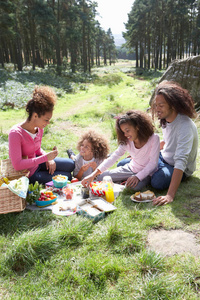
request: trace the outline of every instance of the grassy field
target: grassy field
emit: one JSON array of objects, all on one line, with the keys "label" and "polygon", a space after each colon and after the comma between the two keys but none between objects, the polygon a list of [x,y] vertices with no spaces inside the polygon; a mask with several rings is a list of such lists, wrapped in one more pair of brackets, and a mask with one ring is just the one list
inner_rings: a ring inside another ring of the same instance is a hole
[{"label": "grassy field", "polygon": [[[7,299],[108,299],[130,299],[145,300],[166,299],[191,300],[200,299],[200,258],[188,253],[165,256],[150,250],[147,243],[148,232],[153,229],[162,229],[171,230],[180,229],[194,234],[199,243],[200,236],[200,157],[198,154],[197,170],[191,178],[181,184],[173,203],[162,207],[153,207],[151,203],[141,204],[133,203],[130,199],[131,192],[126,189],[115,201],[116,211],[106,216],[106,218],[94,224],[89,220],[80,216],[61,217],[54,215],[50,212],[31,212],[27,210],[20,213],[0,215],[0,299]],[[17,77],[12,72],[2,77],[0,94],[5,100],[0,111],[0,159],[8,158],[8,133],[13,124],[23,121],[25,117],[24,109],[15,107],[11,109],[5,103],[11,101],[7,97],[15,98],[17,91],[28,100],[35,84],[39,84],[39,78],[43,84],[49,84],[57,90],[58,100],[51,123],[45,130],[42,147],[47,151],[57,144],[61,158],[67,156],[66,150],[71,147],[77,153],[76,146],[78,138],[82,132],[92,128],[106,135],[110,141],[110,152],[117,148],[117,144],[113,117],[119,113],[135,108],[144,110],[148,108],[151,95],[157,81],[162,74],[145,74],[138,76],[130,62],[120,62],[114,66],[95,69],[91,78],[84,79],[78,75],[70,79],[68,75],[64,81],[47,72],[41,75],[39,70],[34,73],[26,72]],[[15,88],[11,96],[9,88],[13,81]],[[196,122],[200,137],[200,123],[199,118]],[[73,87],[73,91],[69,94],[66,85]],[[155,191],[157,196],[167,192]],[[158,128],[157,132],[161,134]]]}]

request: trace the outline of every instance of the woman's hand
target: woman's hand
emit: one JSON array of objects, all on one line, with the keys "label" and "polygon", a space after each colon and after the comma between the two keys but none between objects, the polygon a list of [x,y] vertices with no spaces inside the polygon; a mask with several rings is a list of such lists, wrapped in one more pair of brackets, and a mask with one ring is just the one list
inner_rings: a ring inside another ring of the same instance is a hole
[{"label": "woman's hand", "polygon": [[173,199],[170,195],[165,195],[167,196],[160,196],[154,199],[153,201],[153,205],[160,206],[170,203],[174,200]]},{"label": "woman's hand", "polygon": [[139,180],[135,175],[130,177],[129,177],[126,182],[126,187],[128,187],[135,188],[139,182]]},{"label": "woman's hand", "polygon": [[48,171],[49,169],[49,174],[53,175],[54,171],[55,173],[56,168],[56,164],[54,160],[53,160],[46,162],[46,167]]},{"label": "woman's hand", "polygon": [[50,161],[54,159],[58,154],[58,151],[56,146],[55,146],[52,151],[46,154],[48,161]]}]

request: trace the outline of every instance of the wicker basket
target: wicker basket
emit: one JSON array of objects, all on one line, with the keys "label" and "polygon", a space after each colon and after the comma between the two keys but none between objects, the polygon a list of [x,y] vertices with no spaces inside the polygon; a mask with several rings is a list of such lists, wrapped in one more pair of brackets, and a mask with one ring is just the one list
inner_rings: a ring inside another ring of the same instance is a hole
[{"label": "wicker basket", "polygon": [[[4,214],[12,212],[19,212],[24,210],[26,206],[26,201],[12,192],[6,187],[0,187],[0,214]],[[1,161],[1,173],[3,174],[11,180],[18,179],[23,176],[28,176],[30,173],[26,171],[28,170],[16,171],[13,167],[10,159],[6,159]]]}]

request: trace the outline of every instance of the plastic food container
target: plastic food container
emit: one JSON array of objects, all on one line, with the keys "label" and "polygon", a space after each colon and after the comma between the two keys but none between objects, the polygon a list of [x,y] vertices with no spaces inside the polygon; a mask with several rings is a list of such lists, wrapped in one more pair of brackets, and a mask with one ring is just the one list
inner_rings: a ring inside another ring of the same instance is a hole
[{"label": "plastic food container", "polygon": [[54,187],[58,188],[62,188],[66,186],[68,181],[68,177],[63,175],[57,175],[53,177],[52,178],[54,186]]},{"label": "plastic food container", "polygon": [[71,200],[73,197],[73,189],[69,187],[65,187],[64,189],[63,187],[63,192],[65,195],[67,200]]}]

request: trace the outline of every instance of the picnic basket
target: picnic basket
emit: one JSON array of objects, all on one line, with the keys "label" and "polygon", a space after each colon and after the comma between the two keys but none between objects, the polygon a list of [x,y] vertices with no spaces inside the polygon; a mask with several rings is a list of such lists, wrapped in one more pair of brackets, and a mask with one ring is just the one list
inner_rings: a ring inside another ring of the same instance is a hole
[{"label": "picnic basket", "polygon": [[[0,214],[4,214],[12,212],[19,212],[24,210],[26,206],[26,200],[22,198],[15,194],[11,191],[5,186],[1,186],[0,189]],[[1,173],[3,174],[11,180],[18,179],[23,176],[28,176],[29,172],[26,170],[16,171],[13,167],[10,159],[4,159],[6,160],[1,160]]]}]

